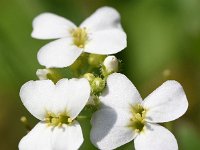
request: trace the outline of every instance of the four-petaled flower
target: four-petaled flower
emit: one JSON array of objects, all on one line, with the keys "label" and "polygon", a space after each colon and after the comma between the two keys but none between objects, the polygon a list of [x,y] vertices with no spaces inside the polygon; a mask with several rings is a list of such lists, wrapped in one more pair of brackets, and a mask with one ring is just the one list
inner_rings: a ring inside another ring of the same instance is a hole
[{"label": "four-petaled flower", "polygon": [[105,91],[100,98],[102,104],[101,109],[96,112],[93,116],[91,121],[92,125],[91,136],[91,140],[94,145],[100,149],[114,149],[124,144],[134,140],[136,150],[177,150],[178,146],[175,138],[171,132],[156,123],[161,123],[171,121],[176,119],[183,115],[186,111],[188,107],[188,102],[186,96],[182,87],[178,82],[174,81],[167,81],[163,84],[146,98],[143,100],[135,87],[127,77],[123,75],[118,73],[114,73],[108,77],[107,82],[107,87]]},{"label": "four-petaled flower", "polygon": [[79,114],[86,104],[89,98],[90,94],[90,85],[86,79],[63,79],[58,81],[56,85],[50,80],[32,81],[25,83],[22,87],[20,91],[20,96],[24,106],[28,109],[31,114],[41,121],[20,141],[19,146],[19,150],[65,150],[63,149],[72,150],[77,150],[83,142],[83,137],[81,128],[79,124],[76,120],[77,115]]},{"label": "four-petaled flower", "polygon": [[[109,56],[103,61],[102,74],[107,79],[107,83],[99,77],[97,79],[92,73],[88,73],[83,76],[90,80],[94,80],[92,83],[103,81],[101,90],[106,86],[106,88],[99,98],[101,104],[100,109],[93,114],[91,122],[92,126],[90,137],[93,144],[100,149],[108,150],[117,148],[133,140],[136,150],[178,150],[178,145],[176,140],[171,132],[156,123],[163,123],[177,119],[185,113],[188,107],[188,102],[182,86],[177,81],[167,81],[164,83],[151,94],[143,100],[135,87],[127,77],[119,73],[112,73],[118,71],[118,59],[114,56]],[[91,87],[87,79],[64,79],[60,80],[55,84],[50,80],[46,80],[48,75],[52,73],[50,69],[39,69],[37,74],[41,81],[30,81],[24,84],[20,91],[20,96],[23,103],[30,113],[41,121],[25,136],[20,140],[19,147],[20,150],[77,150],[83,142],[83,138],[81,126],[76,119],[78,115],[85,106],[90,96]],[[101,54],[103,55],[114,54],[124,49],[127,45],[126,35],[121,26],[119,13],[115,9],[108,7],[102,7],[89,17],[78,27],[70,21],[57,15],[50,13],[44,13],[36,17],[33,22],[33,28],[32,37],[39,39],[58,39],[55,41],[51,42],[40,49],[38,53],[38,59],[39,63],[47,68],[61,68],[69,66],[74,63],[79,56],[83,53]]]},{"label": "four-petaled flower", "polygon": [[66,67],[70,65],[84,52],[96,54],[114,54],[122,50],[127,46],[126,35],[121,26],[120,21],[120,16],[118,12],[114,9],[109,7],[103,7],[98,9],[95,13],[88,18],[78,27],[70,21],[62,17],[49,13],[44,13],[36,17],[33,22],[33,28],[32,37],[39,39],[58,39],[58,40],[51,42],[40,49],[38,53],[38,60],[40,64],[45,66],[49,68],[55,67],[60,68]]}]

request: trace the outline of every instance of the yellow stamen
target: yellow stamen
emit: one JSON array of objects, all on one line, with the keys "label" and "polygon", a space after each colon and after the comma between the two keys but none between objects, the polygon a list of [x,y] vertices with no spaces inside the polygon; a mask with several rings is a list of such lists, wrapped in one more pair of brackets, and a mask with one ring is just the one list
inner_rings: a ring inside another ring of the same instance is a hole
[{"label": "yellow stamen", "polygon": [[138,104],[137,104],[133,106],[131,106],[132,117],[130,118],[130,122],[131,122],[128,126],[134,129],[135,132],[139,133],[144,130],[145,124],[146,124],[145,120],[146,114],[146,109],[144,109],[142,105]]},{"label": "yellow stamen", "polygon": [[78,28],[71,30],[71,36],[72,34],[74,44],[80,48],[84,48],[85,45],[88,39],[88,34],[87,36],[86,28]]},{"label": "yellow stamen", "polygon": [[56,126],[60,127],[64,124],[70,124],[74,121],[65,113],[57,115],[53,114],[55,113],[49,113],[48,111],[46,118],[44,119],[48,126]]}]

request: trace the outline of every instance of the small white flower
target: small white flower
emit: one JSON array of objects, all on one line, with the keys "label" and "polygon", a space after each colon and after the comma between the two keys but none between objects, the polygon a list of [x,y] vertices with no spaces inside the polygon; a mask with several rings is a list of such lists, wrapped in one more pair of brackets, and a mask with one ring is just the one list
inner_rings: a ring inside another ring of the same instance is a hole
[{"label": "small white flower", "polygon": [[188,102],[186,96],[182,87],[178,82],[174,81],[167,81],[163,84],[146,98],[143,100],[135,87],[127,77],[123,75],[118,73],[114,73],[108,77],[107,82],[107,88],[100,98],[102,105],[101,109],[99,110],[93,115],[92,120],[91,140],[94,145],[100,149],[114,149],[120,146],[133,140],[134,138],[135,148],[137,150],[178,150],[177,142],[175,138],[172,133],[165,128],[155,123],[161,123],[171,121],[176,119],[183,115],[186,111],[188,107]]},{"label": "small white flower", "polygon": [[52,71],[49,69],[37,69],[36,73],[37,77],[41,80],[45,80],[49,78],[48,77],[47,78],[48,74],[52,74]]},{"label": "small white flower", "polygon": [[118,12],[114,9],[109,7],[103,7],[99,9],[93,14],[89,17],[78,27],[70,21],[64,18],[51,13],[44,13],[36,17],[33,22],[33,28],[32,37],[40,39],[59,39],[46,45],[39,50],[38,55],[38,60],[40,64],[45,66],[48,68],[52,67],[56,67],[60,68],[69,66],[80,56],[82,52],[86,52],[96,54],[113,54],[118,52],[122,50],[126,47],[127,43],[126,39],[126,35],[121,26],[120,21],[120,16]]},{"label": "small white flower", "polygon": [[77,150],[81,145],[83,141],[83,137],[81,127],[76,120],[77,115],[79,114],[86,104],[89,98],[90,94],[90,85],[86,79],[73,79],[69,80],[67,79],[63,79],[58,81],[56,85],[50,80],[30,81],[23,85],[20,91],[20,96],[23,103],[30,113],[38,119],[41,120],[25,137],[23,137],[19,144],[19,150],[63,150],[65,149],[70,150]]},{"label": "small white flower", "polygon": [[119,63],[117,58],[114,56],[107,56],[104,61],[103,64],[104,65],[106,70],[108,73],[117,72],[118,70],[118,63]]}]

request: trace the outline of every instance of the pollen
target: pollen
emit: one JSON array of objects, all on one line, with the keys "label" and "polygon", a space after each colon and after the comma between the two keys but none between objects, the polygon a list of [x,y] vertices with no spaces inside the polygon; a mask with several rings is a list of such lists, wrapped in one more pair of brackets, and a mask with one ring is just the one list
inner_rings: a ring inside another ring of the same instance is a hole
[{"label": "pollen", "polygon": [[86,43],[88,39],[88,34],[87,36],[86,28],[75,28],[77,29],[72,29],[71,32],[71,34],[73,38],[73,42],[76,46],[80,48],[84,48]]},{"label": "pollen", "polygon": [[70,124],[74,121],[67,115],[66,114],[66,113],[61,114],[57,115],[56,115],[53,113],[47,113],[45,120],[45,123],[46,121],[47,125],[52,126],[62,126],[64,124]]},{"label": "pollen", "polygon": [[129,127],[133,128],[134,131],[139,133],[143,131],[145,126],[145,119],[146,111],[145,107],[144,109],[142,105],[138,104],[137,104],[131,107],[132,118],[131,116],[130,121]]}]

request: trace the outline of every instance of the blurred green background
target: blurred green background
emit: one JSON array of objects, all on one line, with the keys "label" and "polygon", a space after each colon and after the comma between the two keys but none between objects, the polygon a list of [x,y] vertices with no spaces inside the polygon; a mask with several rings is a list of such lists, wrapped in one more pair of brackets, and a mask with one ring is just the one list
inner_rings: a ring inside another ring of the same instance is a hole
[{"label": "blurred green background", "polygon": [[[180,150],[196,150],[200,149],[200,0],[0,0],[0,150],[13,150],[17,149],[19,140],[26,134],[26,130],[19,120],[22,115],[27,116],[33,127],[38,121],[33,118],[23,106],[18,95],[21,85],[28,81],[37,79],[35,73],[38,68],[43,68],[38,64],[36,56],[38,49],[48,41],[35,40],[30,37],[32,29],[32,21],[34,17],[43,12],[52,12],[65,17],[74,22],[78,25],[98,8],[102,6],[111,6],[115,8],[120,12],[122,19],[122,24],[128,36],[128,47],[117,55],[122,60],[123,66],[122,72],[128,76],[133,82],[141,93],[142,97],[144,98],[163,82],[168,79],[173,79],[178,81],[183,85],[189,101],[189,108],[186,114],[178,120],[174,121],[172,131],[175,135],[179,144]],[[89,133],[89,129],[85,135],[85,142],[81,148],[83,150],[96,149],[91,146],[87,136]],[[130,143],[118,149],[133,149],[133,144]],[[83,122],[82,127],[87,126]]]}]

